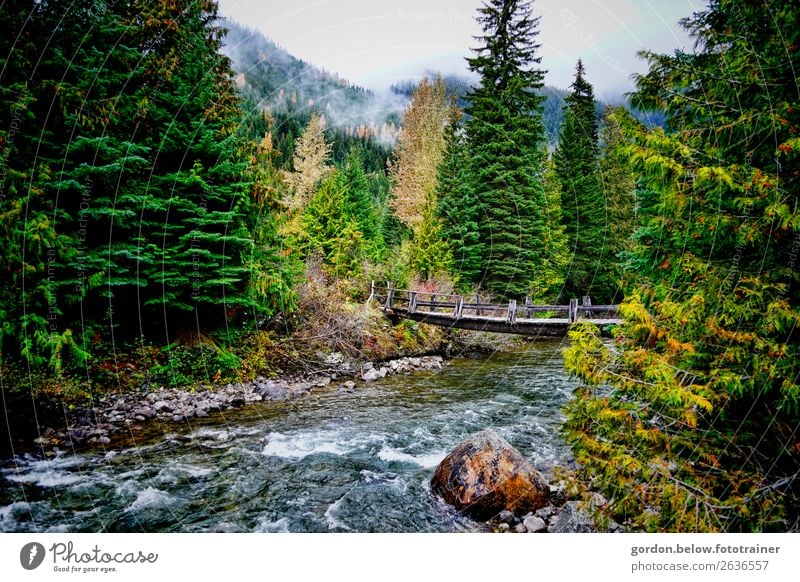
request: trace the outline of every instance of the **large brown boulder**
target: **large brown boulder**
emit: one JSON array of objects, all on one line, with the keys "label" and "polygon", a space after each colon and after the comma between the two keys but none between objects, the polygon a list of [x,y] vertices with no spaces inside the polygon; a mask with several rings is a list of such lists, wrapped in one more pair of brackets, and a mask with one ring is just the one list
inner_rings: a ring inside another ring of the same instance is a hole
[{"label": "large brown boulder", "polygon": [[433,492],[439,495],[449,504],[477,519],[487,520],[505,509],[519,515],[534,511],[547,505],[548,483],[518,451],[490,428],[470,436],[459,444],[437,467],[431,482]]}]

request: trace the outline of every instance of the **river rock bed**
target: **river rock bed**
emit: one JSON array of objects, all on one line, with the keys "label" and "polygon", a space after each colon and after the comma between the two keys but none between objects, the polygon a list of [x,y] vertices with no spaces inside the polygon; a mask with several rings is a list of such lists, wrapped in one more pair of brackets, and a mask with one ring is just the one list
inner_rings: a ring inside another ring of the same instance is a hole
[{"label": "river rock bed", "polygon": [[346,392],[355,390],[357,381],[369,382],[392,375],[421,371],[440,370],[444,364],[443,357],[436,355],[400,358],[381,363],[368,362],[360,364],[347,360],[341,353],[327,355],[322,362],[327,366],[324,372],[311,372],[298,376],[280,379],[268,379],[261,376],[249,382],[235,383],[214,387],[200,385],[190,389],[170,389],[162,388],[143,394],[127,394],[100,398],[95,407],[72,413],[69,424],[64,429],[44,428],[33,442],[43,450],[66,446],[110,446],[113,436],[127,433],[147,423],[180,423],[264,401],[284,401],[300,398],[319,388],[340,382],[339,390]]},{"label": "river rock bed", "polygon": [[[620,533],[624,532],[624,527],[612,521],[606,529],[599,528],[587,510],[587,504],[581,501],[571,500],[561,506],[549,505],[527,514],[518,516],[508,511],[504,511],[487,523],[495,532],[504,533]],[[596,492],[593,497],[600,496]]]}]

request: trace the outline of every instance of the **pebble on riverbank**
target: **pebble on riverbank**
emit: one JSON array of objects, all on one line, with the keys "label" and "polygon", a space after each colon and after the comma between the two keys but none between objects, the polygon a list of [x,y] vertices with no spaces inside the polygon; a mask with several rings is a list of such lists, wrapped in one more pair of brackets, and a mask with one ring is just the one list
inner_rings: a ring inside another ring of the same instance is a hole
[{"label": "pebble on riverbank", "polygon": [[[382,363],[378,366],[370,361],[359,366],[347,360],[342,354],[334,353],[325,358],[326,372],[309,373],[302,376],[283,379],[267,379],[260,376],[250,382],[231,384],[219,387],[198,386],[193,389],[161,389],[142,395],[113,396],[101,399],[96,407],[75,413],[76,420],[64,429],[44,428],[33,442],[43,450],[64,446],[106,446],[111,444],[111,437],[151,422],[179,423],[263,401],[285,401],[300,398],[308,394],[315,388],[326,387],[343,376],[369,382],[392,375],[421,371],[440,370],[445,363],[441,356],[404,357]],[[356,381],[346,380],[340,384],[340,391],[349,392],[356,390]]]},{"label": "pebble on riverbank", "polygon": [[603,507],[607,502],[603,496],[598,493],[592,493],[590,504],[577,500],[564,501],[555,497],[551,496],[549,505],[524,515],[516,515],[507,511],[503,511],[487,522],[494,532],[501,533],[511,532],[518,533],[622,533],[625,529],[619,524],[611,520],[606,528],[599,527],[588,510],[588,505]]}]

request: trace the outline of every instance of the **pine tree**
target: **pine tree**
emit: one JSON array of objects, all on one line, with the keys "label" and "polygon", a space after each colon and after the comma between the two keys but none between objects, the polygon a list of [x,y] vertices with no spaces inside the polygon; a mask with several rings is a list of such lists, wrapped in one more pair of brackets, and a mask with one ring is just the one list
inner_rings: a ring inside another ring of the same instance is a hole
[{"label": "pine tree", "polygon": [[282,173],[276,165],[278,154],[273,147],[272,132],[272,119],[265,113],[265,134],[260,144],[253,144],[249,169],[252,185],[252,194],[246,201],[245,219],[248,230],[251,234],[252,244],[244,258],[244,264],[249,274],[248,292],[252,302],[251,310],[255,327],[259,327],[263,320],[278,313],[287,313],[293,310],[296,298],[291,286],[301,270],[297,254],[286,247],[286,242],[279,236],[281,219],[285,219],[281,204],[286,190]]},{"label": "pine tree", "polygon": [[340,278],[352,277],[360,272],[363,261],[367,258],[368,246],[363,233],[359,228],[358,219],[350,211],[347,196],[339,170],[335,168],[323,181],[299,217],[300,229],[293,241],[307,259],[317,256],[322,258],[326,270],[333,276]]},{"label": "pine tree", "polygon": [[715,1],[682,23],[696,41],[696,53],[646,54],[651,70],[638,79],[634,105],[665,108],[669,130],[626,129],[629,158],[640,177],[638,214],[643,225],[636,235],[636,286],[622,309],[625,319],[612,350],[589,327],[578,330],[565,357],[568,368],[586,382],[568,406],[566,431],[584,475],[612,501],[609,510],[613,517],[643,529],[675,531],[798,531],[800,490],[797,428],[800,424],[800,346],[795,337],[800,318],[800,276],[793,255],[800,229],[800,167],[798,163],[800,119],[794,73],[798,66],[797,8],[792,3]]},{"label": "pine tree", "polygon": [[561,183],[562,195],[562,218],[571,255],[571,261],[566,275],[565,292],[568,297],[592,296],[599,303],[609,303],[614,294],[614,284],[604,280],[601,275],[605,263],[610,260],[608,246],[609,224],[599,176],[597,141],[598,137],[593,88],[586,79],[583,64],[579,59],[571,93],[566,99],[566,109],[559,144],[554,156],[556,173]]},{"label": "pine tree", "polygon": [[374,258],[378,258],[382,253],[384,246],[379,226],[379,219],[368,179],[365,172],[360,150],[353,148],[347,154],[343,167],[338,173],[339,185],[344,195],[344,212],[354,219],[357,229],[362,233],[369,250],[369,254]]},{"label": "pine tree", "polygon": [[553,303],[563,296],[564,276],[568,266],[570,257],[565,230],[562,220],[561,184],[556,175],[553,162],[548,159],[543,180],[545,195],[545,223],[546,227],[542,241],[543,255],[541,263],[537,265],[529,295],[534,302]]},{"label": "pine tree", "polygon": [[[609,290],[618,288],[623,278],[623,264],[633,247],[632,238],[636,225],[635,178],[625,152],[629,144],[623,133],[623,125],[630,125],[635,123],[623,107],[614,108],[610,106],[604,110],[598,139],[600,183],[606,206],[607,225],[606,248],[605,258],[598,267],[598,273],[596,278],[601,285]],[[622,298],[621,290],[613,295],[609,294],[610,303],[618,303]]]},{"label": "pine tree", "polygon": [[479,10],[478,20],[484,33],[476,39],[481,43],[474,57],[468,59],[469,69],[480,76],[480,84],[470,93],[466,129],[468,146],[471,155],[469,195],[474,195],[477,201],[480,237],[484,245],[480,278],[482,287],[499,297],[521,297],[528,294],[534,281],[536,267],[543,259],[542,241],[546,231],[544,209],[546,205],[543,184],[546,139],[540,111],[543,98],[535,92],[543,86],[544,71],[536,67],[542,58],[536,55],[539,18],[533,18],[531,3],[515,0],[488,0]]},{"label": "pine tree", "polygon": [[147,336],[161,331],[166,342],[185,337],[189,339],[223,324],[229,315],[251,305],[244,292],[249,274],[241,261],[252,244],[244,216],[251,185],[243,180],[248,168],[236,134],[240,114],[228,58],[219,53],[223,31],[217,24],[217,4],[184,0],[154,3],[136,0],[128,24],[136,27],[133,34],[143,55],[140,69],[144,80],[139,94],[138,141],[150,149],[147,186],[141,206],[137,233],[132,238],[130,252],[135,254],[135,275],[147,284],[138,291],[142,309],[142,330]]},{"label": "pine tree", "polygon": [[[45,115],[57,94],[52,74],[54,53],[64,48],[56,43],[48,50],[42,50],[41,39],[63,18],[65,33],[60,39],[79,47],[81,35],[73,25],[85,23],[69,13],[65,6],[55,1],[46,7],[31,1],[5,7],[0,27],[0,53],[5,58],[0,73],[0,226],[4,243],[0,247],[0,268],[5,275],[0,286],[0,354],[4,359],[21,356],[33,367],[48,366],[58,373],[66,359],[82,364],[87,358],[84,342],[65,321],[63,295],[74,292],[64,276],[64,265],[74,259],[77,244],[59,225],[71,222],[71,214],[57,199],[58,190],[54,185],[62,174],[63,147],[60,142],[65,134],[62,111],[56,107],[49,118]],[[71,90],[71,78],[61,69],[62,84],[58,89]]]},{"label": "pine tree", "polygon": [[473,182],[469,174],[470,161],[465,138],[458,125],[459,116],[452,116],[446,131],[446,150],[438,171],[437,213],[442,223],[441,237],[448,242],[453,260],[453,275],[462,287],[466,288],[478,282],[482,266],[483,246],[479,230],[479,207],[473,189]]},{"label": "pine tree", "polygon": [[[12,242],[3,252],[2,261],[12,280],[18,280],[21,295],[6,290],[1,300],[3,353],[24,358],[32,365],[60,370],[68,354],[73,364],[83,364],[104,340],[124,341],[142,337],[158,342],[195,338],[222,325],[230,315],[269,298],[248,293],[253,244],[252,191],[245,149],[235,133],[240,114],[227,59],[218,54],[222,31],[216,25],[215,3],[179,2],[84,3],[50,0],[45,3],[32,3],[14,17],[25,42],[5,34],[3,42],[12,40],[2,86],[21,90],[21,96],[7,113],[24,115],[27,129],[10,145],[17,150],[8,171],[8,195],[0,203],[0,223]],[[27,76],[9,84],[18,67]],[[271,238],[262,231],[261,243]]]}]

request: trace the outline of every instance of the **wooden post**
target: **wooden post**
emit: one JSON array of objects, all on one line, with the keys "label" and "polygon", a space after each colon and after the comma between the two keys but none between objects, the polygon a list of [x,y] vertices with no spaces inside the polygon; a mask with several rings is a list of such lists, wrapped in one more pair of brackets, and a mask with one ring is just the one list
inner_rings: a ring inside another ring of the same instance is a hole
[{"label": "wooden post", "polygon": [[575,298],[570,299],[568,316],[568,320],[570,324],[575,323],[577,319],[578,300]]},{"label": "wooden post", "polygon": [[435,306],[436,300],[436,296],[435,294],[431,294],[430,298],[431,306],[431,312],[436,312],[436,304]]},{"label": "wooden post", "polygon": [[366,303],[368,304],[374,299],[375,293],[375,282],[373,279],[371,282],[370,290],[370,294],[368,298]]},{"label": "wooden post", "polygon": [[482,316],[482,311],[480,307],[480,298],[478,293],[476,293],[476,301],[475,299],[476,307],[476,315],[478,316]]},{"label": "wooden post", "polygon": [[409,313],[413,313],[416,311],[417,297],[417,292],[413,290],[410,294],[410,297],[408,309]]},{"label": "wooden post", "polygon": [[[585,307],[590,307],[592,304],[591,300],[589,296],[583,296],[582,299],[582,305]],[[591,312],[587,310],[584,310],[584,318],[591,318]]]},{"label": "wooden post", "polygon": [[394,296],[394,289],[391,284],[387,284],[387,295],[384,310],[387,310],[391,308]]},{"label": "wooden post", "polygon": [[456,299],[456,304],[454,312],[454,315],[456,319],[460,319],[462,317],[463,307],[463,297],[459,294]]},{"label": "wooden post", "polygon": [[525,309],[526,316],[529,320],[532,316],[532,312],[530,308],[531,306],[531,302],[530,297],[525,296],[525,303],[526,311]]},{"label": "wooden post", "polygon": [[516,325],[516,317],[517,301],[513,299],[509,301],[507,321],[508,325]]}]

